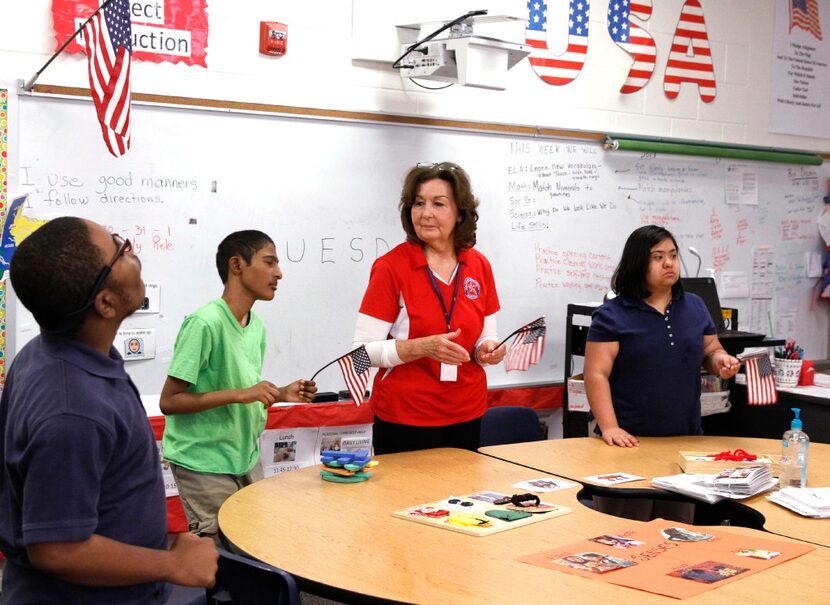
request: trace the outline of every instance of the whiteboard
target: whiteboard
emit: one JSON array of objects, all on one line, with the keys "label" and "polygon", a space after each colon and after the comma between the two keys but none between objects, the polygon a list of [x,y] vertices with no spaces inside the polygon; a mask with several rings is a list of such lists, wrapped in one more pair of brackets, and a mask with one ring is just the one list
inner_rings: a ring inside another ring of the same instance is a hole
[{"label": "whiteboard", "polygon": [[[156,358],[128,363],[128,370],[143,394],[160,393],[178,329],[184,317],[223,291],[213,259],[218,242],[232,230],[261,228],[275,240],[284,276],[274,301],[255,304],[269,334],[263,377],[280,384],[306,376],[350,349],[354,322],[373,260],[404,239],[397,208],[403,174],[416,162],[451,160],[467,168],[481,203],[477,246],[492,262],[502,306],[498,321],[502,336],[543,314],[548,318],[548,338],[543,361],[526,372],[506,373],[502,366],[487,369],[490,386],[562,381],[566,304],[601,301],[627,235],[640,224],[661,223],[678,238],[688,272],[694,276],[698,262],[685,251],[691,244],[702,255],[702,276],[709,267],[735,284],[743,282],[758,289],[722,303],[739,309],[740,326],[766,332],[771,319],[777,336],[796,338],[811,358],[827,358],[828,317],[825,303],[818,301],[805,266],[824,249],[816,226],[827,169],[605,151],[598,144],[422,127],[133,105],[133,148],[121,159],[112,158],[105,150],[90,102],[46,97],[21,97],[18,107],[19,190],[30,193],[28,215],[39,219],[71,214],[95,220],[132,239],[142,261],[145,282],[159,284],[160,313],[130,316],[121,328],[154,330]],[[30,315],[18,304],[10,323],[16,351],[38,331]],[[335,365],[317,377],[321,391],[338,391],[345,387]],[[727,204],[727,191],[739,202]]]}]

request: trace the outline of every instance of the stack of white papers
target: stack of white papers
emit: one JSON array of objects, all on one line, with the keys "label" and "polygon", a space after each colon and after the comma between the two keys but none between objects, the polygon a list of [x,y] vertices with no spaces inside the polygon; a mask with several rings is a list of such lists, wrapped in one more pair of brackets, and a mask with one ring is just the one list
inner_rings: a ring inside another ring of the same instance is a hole
[{"label": "stack of white papers", "polygon": [[814,377],[814,385],[826,388],[830,388],[830,374],[816,373]]},{"label": "stack of white papers", "polygon": [[821,488],[784,488],[767,496],[768,499],[801,515],[818,518],[830,518],[830,486]]},{"label": "stack of white papers", "polygon": [[733,499],[742,499],[773,488],[779,481],[771,475],[769,464],[725,470],[717,474],[691,474],[685,473],[652,479],[652,485],[659,488],[678,493],[706,502],[713,504],[726,498]]}]

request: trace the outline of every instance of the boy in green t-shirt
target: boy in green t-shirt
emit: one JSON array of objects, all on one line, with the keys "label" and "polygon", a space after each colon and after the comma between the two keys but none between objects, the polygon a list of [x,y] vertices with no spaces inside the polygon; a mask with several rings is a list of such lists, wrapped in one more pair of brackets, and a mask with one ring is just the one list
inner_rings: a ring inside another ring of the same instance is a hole
[{"label": "boy in green t-shirt", "polygon": [[176,340],[174,353],[160,399],[161,410],[167,417],[163,440],[164,456],[170,463],[191,531],[199,535],[216,537],[217,529],[216,516],[222,503],[239,489],[261,478],[258,440],[265,427],[268,407],[280,401],[307,402],[313,401],[317,388],[313,382],[301,379],[281,388],[260,378],[266,344],[263,322],[251,309],[257,300],[273,300],[281,274],[274,242],[261,231],[249,230],[231,233],[219,245],[216,256],[217,269],[224,285],[222,297],[207,304],[185,319]]}]

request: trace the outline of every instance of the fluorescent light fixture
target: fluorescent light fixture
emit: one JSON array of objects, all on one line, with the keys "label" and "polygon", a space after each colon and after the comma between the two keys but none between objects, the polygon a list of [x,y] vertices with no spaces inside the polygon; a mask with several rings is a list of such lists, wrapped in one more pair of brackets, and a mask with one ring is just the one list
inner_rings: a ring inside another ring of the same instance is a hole
[{"label": "fluorescent light fixture", "polygon": [[635,139],[620,137],[608,137],[603,146],[606,150],[627,150],[639,152],[644,152],[737,159],[808,165],[821,165],[823,161],[822,157],[816,153],[749,147],[721,145],[712,143],[692,143],[688,142],[641,139]]}]

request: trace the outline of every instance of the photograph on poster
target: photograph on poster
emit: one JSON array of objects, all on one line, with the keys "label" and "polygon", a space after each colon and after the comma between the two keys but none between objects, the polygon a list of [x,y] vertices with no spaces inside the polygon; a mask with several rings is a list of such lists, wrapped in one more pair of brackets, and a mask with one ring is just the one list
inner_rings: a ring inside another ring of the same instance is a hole
[{"label": "photograph on poster", "polygon": [[715,561],[706,561],[695,565],[687,566],[672,572],[668,575],[698,582],[709,584],[724,580],[745,572],[749,571],[749,568],[743,568]]},{"label": "photograph on poster", "polygon": [[641,546],[646,543],[642,541],[629,539],[624,537],[608,534],[590,538],[590,541],[621,549],[626,549]]},{"label": "photograph on poster", "polygon": [[563,565],[571,568],[600,574],[631,566],[637,565],[636,562],[595,552],[582,552],[564,556],[564,557],[552,561],[559,565]]},{"label": "photograph on poster", "polygon": [[296,455],[296,450],[297,440],[292,441],[277,441],[274,443],[273,456],[273,462],[277,463],[280,462],[294,462]]}]

